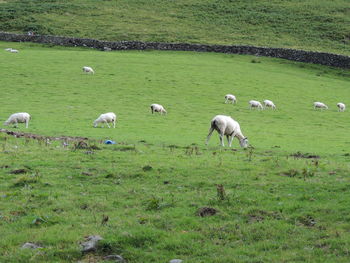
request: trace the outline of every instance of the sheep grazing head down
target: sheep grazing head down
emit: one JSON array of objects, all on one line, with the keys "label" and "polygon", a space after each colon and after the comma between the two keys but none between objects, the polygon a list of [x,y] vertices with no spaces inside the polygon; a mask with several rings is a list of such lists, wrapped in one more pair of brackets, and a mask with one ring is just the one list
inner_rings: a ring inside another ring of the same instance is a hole
[{"label": "sheep grazing head down", "polygon": [[241,139],[240,142],[240,146],[243,148],[247,148],[249,144],[248,139],[246,136],[245,138]]}]

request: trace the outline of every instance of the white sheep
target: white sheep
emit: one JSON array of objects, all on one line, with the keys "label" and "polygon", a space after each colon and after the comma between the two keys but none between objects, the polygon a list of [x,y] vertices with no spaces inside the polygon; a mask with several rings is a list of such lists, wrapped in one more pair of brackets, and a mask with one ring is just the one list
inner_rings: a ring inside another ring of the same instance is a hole
[{"label": "white sheep", "polygon": [[94,122],[93,125],[95,128],[97,127],[99,123],[104,123],[110,128],[109,124],[107,123],[113,123],[113,127],[115,128],[116,122],[116,118],[117,120],[116,114],[112,112],[108,112],[110,113],[105,113],[100,115]]},{"label": "white sheep", "polygon": [[234,137],[237,137],[240,143],[240,147],[246,148],[248,145],[248,139],[242,134],[239,123],[231,118],[230,116],[220,115],[216,115],[211,121],[211,127],[210,125],[209,133],[206,140],[206,144],[208,144],[210,138],[214,130],[215,130],[219,133],[220,141],[221,145],[224,146],[224,142],[223,139],[224,135],[226,135],[228,142],[229,147],[231,147],[232,141]]},{"label": "white sheep", "polygon": [[328,109],[328,106],[325,104],[321,102],[314,102],[313,106],[314,104],[314,109],[318,108],[323,109]]},{"label": "white sheep", "polygon": [[343,103],[337,103],[338,111],[340,112],[344,112],[346,108],[346,105]]},{"label": "white sheep", "polygon": [[4,122],[4,126],[5,124],[6,126],[12,124],[16,127],[18,126],[18,123],[24,123],[26,124],[26,128],[28,128],[29,122],[30,119],[31,121],[31,117],[28,113],[24,112],[20,112],[22,113],[15,113],[10,116],[7,121]]},{"label": "white sheep", "polygon": [[235,96],[231,94],[227,94],[226,96],[225,94],[225,103],[228,103],[230,101],[233,103],[231,104],[237,103],[236,97]]},{"label": "white sheep", "polygon": [[259,101],[251,100],[249,101],[250,107],[250,109],[255,108],[263,110],[263,106],[262,105]]},{"label": "white sheep", "polygon": [[85,66],[82,68],[83,72],[87,73],[91,73],[94,74],[95,73],[93,69],[91,67]]},{"label": "white sheep", "polygon": [[10,51],[9,49],[9,52],[14,53],[18,53],[19,51],[15,49],[11,49]]},{"label": "white sheep", "polygon": [[4,50],[10,52],[12,49],[13,48],[7,48]]},{"label": "white sheep", "polygon": [[151,109],[152,115],[155,112],[159,112],[162,116],[163,112],[165,114],[167,114],[167,112],[163,106],[159,104],[151,104]]},{"label": "white sheep", "polygon": [[276,109],[276,107],[274,103],[270,100],[265,100],[263,101],[265,108],[269,107],[273,109]]}]

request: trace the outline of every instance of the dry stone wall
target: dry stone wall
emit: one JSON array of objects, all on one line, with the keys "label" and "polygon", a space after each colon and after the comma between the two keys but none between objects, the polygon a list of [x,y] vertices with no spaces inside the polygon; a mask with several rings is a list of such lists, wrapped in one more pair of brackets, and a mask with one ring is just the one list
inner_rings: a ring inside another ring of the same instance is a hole
[{"label": "dry stone wall", "polygon": [[96,40],[94,39],[87,39],[66,37],[54,36],[36,35],[32,36],[28,35],[0,32],[0,40],[12,42],[31,42],[67,46],[72,46],[89,47],[102,50],[162,50],[185,51],[210,52],[237,54],[242,54],[280,58],[295,61],[324,65],[342,68],[350,68],[350,57],[348,56],[327,53],[298,50],[282,48],[275,48],[248,46],[226,45],[207,45],[197,44],[175,43],[160,43],[152,42],[130,41],[121,41],[117,42]]}]

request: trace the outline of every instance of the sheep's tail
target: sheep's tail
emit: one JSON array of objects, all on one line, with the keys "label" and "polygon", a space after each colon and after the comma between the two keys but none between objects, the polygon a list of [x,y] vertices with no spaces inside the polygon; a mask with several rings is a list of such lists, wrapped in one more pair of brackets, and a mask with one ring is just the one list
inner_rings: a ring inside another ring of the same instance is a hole
[{"label": "sheep's tail", "polygon": [[211,129],[214,129],[218,128],[218,125],[216,120],[213,120],[211,123]]}]

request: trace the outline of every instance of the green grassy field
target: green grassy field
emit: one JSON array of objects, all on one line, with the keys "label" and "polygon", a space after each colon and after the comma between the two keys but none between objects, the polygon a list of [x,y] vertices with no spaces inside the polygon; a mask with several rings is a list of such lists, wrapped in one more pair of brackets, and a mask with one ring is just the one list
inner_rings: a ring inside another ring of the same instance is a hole
[{"label": "green grassy field", "polygon": [[[2,99],[0,122],[4,121],[12,112],[27,111],[33,116],[28,129],[21,126],[14,130],[53,136],[87,136],[99,150],[75,149],[73,142],[66,148],[58,141],[47,145],[44,141],[15,138],[0,134],[0,226],[2,237],[0,241],[0,262],[100,262],[104,255],[120,253],[128,262],[167,262],[174,257],[190,262],[348,262],[350,237],[350,220],[348,213],[350,179],[349,152],[350,140],[348,126],[350,119],[349,112],[337,113],[336,103],[342,101],[349,105],[349,71],[268,58],[246,56],[184,52],[133,51],[119,52],[101,52],[88,49],[50,47],[38,45],[0,42],[0,50],[9,47],[20,49],[20,54],[0,52],[1,89]],[[240,123],[243,132],[253,147],[247,150],[240,149],[235,139],[233,149],[219,147],[218,135],[214,134],[208,146],[204,145],[210,121],[217,114],[230,115]],[[99,234],[104,238],[97,252],[85,255],[80,252],[79,243],[86,235]],[[118,115],[117,129],[93,128],[92,123],[100,113],[113,111]],[[279,110],[250,111],[247,102],[251,99],[272,99]],[[151,115],[149,107],[151,103],[160,103],[169,111],[167,116]],[[217,215],[201,218],[195,212],[204,205],[218,210]],[[312,107],[313,101],[323,101],[331,108],[327,111],[315,111]],[[40,243],[45,248],[37,250],[19,249],[26,242]],[[224,104],[224,95],[228,93],[236,94],[238,105]],[[321,156],[319,159],[295,158],[289,155],[298,152]],[[94,67],[96,75],[83,74],[81,68],[86,65]],[[223,198],[217,196],[216,184],[222,184],[226,190]],[[99,142],[105,139],[114,139],[118,145],[104,145]],[[11,174],[15,169],[25,169],[24,174]],[[101,224],[103,215],[109,215],[109,222]]]},{"label": "green grassy field", "polygon": [[349,2],[345,0],[309,0],[305,1],[291,0],[287,1],[279,0],[270,1],[266,0],[253,1],[237,0],[179,0],[175,1],[161,0],[66,0],[8,0],[0,2],[0,30],[23,33],[32,30],[38,34],[49,34],[78,37],[84,37],[108,40],[130,40],[224,44],[245,44],[262,46],[295,48],[316,51],[325,51],[350,55],[350,23]]}]

